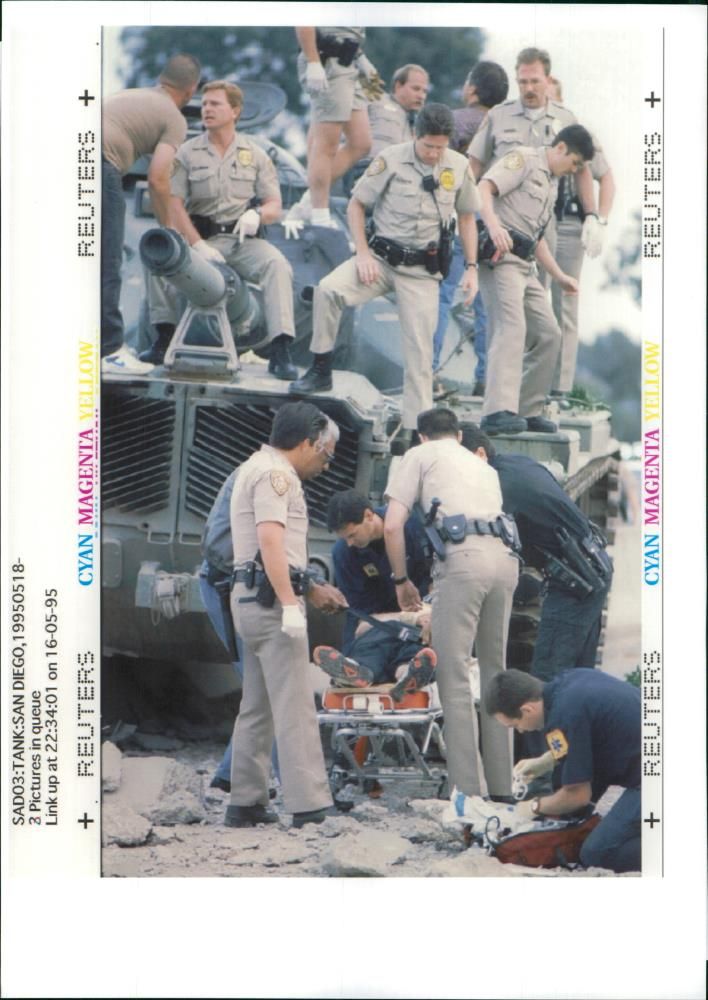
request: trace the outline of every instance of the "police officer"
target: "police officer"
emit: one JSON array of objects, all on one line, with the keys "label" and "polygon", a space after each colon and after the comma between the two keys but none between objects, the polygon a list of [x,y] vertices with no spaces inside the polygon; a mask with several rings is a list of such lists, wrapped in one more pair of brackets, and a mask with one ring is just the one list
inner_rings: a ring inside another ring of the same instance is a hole
[{"label": "police officer", "polygon": [[[593,134],[594,155],[588,166],[592,177],[598,184],[598,214],[585,212],[577,191],[576,178],[571,175],[561,179],[555,210],[557,236],[554,256],[561,270],[579,281],[585,252],[592,260],[602,252],[609,214],[614,200],[615,186],[613,173],[601,147]],[[553,310],[560,327],[562,336],[560,352],[551,395],[563,397],[572,390],[577,360],[579,296],[564,295],[557,282],[551,282]],[[561,101],[560,82],[551,76],[549,95],[553,100]]]},{"label": "police officer", "polygon": [[582,668],[566,672],[547,684],[521,671],[511,669],[493,679],[484,698],[486,712],[502,724],[521,733],[543,731],[548,749],[542,756],[518,762],[514,770],[526,782],[552,772],[553,793],[536,797],[517,806],[517,813],[527,818],[564,816],[583,809],[600,798],[609,786],[619,786],[625,789],[607,814],[585,840],[580,851],[580,861],[585,867],[598,866],[618,872],[641,871],[641,697],[637,687],[601,672]]},{"label": "police officer", "polygon": [[[487,714],[481,720],[484,770],[479,763],[478,723],[471,699],[468,659],[474,642],[479,663],[482,695],[495,674],[504,670],[509,620],[518,574],[518,561],[501,538],[502,497],[496,472],[462,446],[457,416],[451,410],[440,408],[420,413],[417,426],[423,444],[410,449],[394,472],[386,490],[389,501],[384,527],[386,547],[395,580],[397,599],[402,611],[420,608],[420,593],[407,575],[404,525],[417,501],[427,511],[434,497],[440,501],[434,524],[453,531],[440,537],[444,558],[436,554],[433,571],[432,644],[438,657],[437,679],[445,720],[449,783],[467,795],[483,795],[485,774],[490,795],[508,796],[511,786],[511,752],[508,734]],[[453,523],[446,519],[458,515]]]},{"label": "police officer", "polygon": [[423,67],[416,64],[407,64],[394,71],[391,84],[391,94],[385,94],[380,100],[369,102],[368,112],[372,136],[371,157],[378,155],[385,147],[404,142],[409,142],[415,139],[415,123],[416,115],[424,105],[429,86],[429,75]]},{"label": "police officer", "polygon": [[186,121],[180,110],[192,97],[199,83],[200,62],[192,55],[180,54],[170,58],[160,76],[158,87],[130,89],[111,96],[104,101],[102,111],[101,339],[102,371],[116,373],[146,373],[152,368],[149,363],[139,361],[123,343],[124,329],[120,307],[121,273],[125,225],[125,201],[121,178],[141,156],[152,155],[147,178],[154,213],[162,225],[170,225],[170,174],[176,150],[184,141],[187,131]]},{"label": "police officer", "polygon": [[574,125],[560,131],[549,148],[517,147],[488,171],[480,181],[481,215],[488,231],[480,251],[480,287],[489,319],[487,377],[482,413],[482,429],[491,434],[531,431],[550,433],[557,429],[556,424],[540,415],[550,388],[560,346],[560,330],[535,269],[534,256],[568,294],[577,294],[577,281],[559,269],[542,235],[553,210],[557,192],[556,178],[577,171],[593,154],[592,138],[582,126]]},{"label": "police officer", "polygon": [[277,821],[277,815],[267,810],[270,753],[274,735],[278,744],[284,806],[297,828],[308,822],[322,822],[331,803],[309,673],[309,656],[303,599],[294,592],[293,573],[307,569],[307,509],[301,482],[319,475],[333,459],[339,428],[311,403],[283,404],[274,418],[269,442],[241,466],[231,499],[231,528],[234,550],[234,569],[231,603],[235,626],[244,644],[244,692],[234,729],[230,803],[224,820],[230,827]]},{"label": "police officer", "polygon": [[[600,638],[602,614],[611,586],[613,571],[612,561],[605,550],[606,542],[599,531],[570,499],[548,469],[528,456],[508,453],[498,454],[488,437],[475,424],[465,424],[462,431],[464,446],[484,460],[498,473],[505,511],[515,517],[522,544],[525,562],[541,570],[547,577],[546,590],[530,672],[542,680],[550,680],[563,670],[570,668],[594,668]],[[558,560],[575,574],[586,574],[585,586],[559,571],[553,560]],[[571,550],[558,534],[570,536]]]},{"label": "police officer", "polygon": [[[305,375],[291,386],[292,393],[324,392],[332,388],[332,354],[343,309],[360,304],[395,289],[403,339],[404,373],[402,422],[409,435],[415,427],[417,414],[432,405],[432,339],[437,319],[438,285],[441,278],[439,250],[444,231],[456,211],[467,264],[461,286],[470,302],[477,291],[477,236],[474,213],[478,205],[476,186],[465,157],[448,149],[453,123],[451,112],[445,105],[429,104],[421,110],[416,123],[416,141],[388,147],[383,155],[376,157],[355,187],[347,212],[357,254],[323,279],[315,289],[312,349],[315,361]],[[373,209],[374,235],[367,237],[365,215],[367,208]]]},{"label": "police officer", "polygon": [[[521,51],[516,59],[516,79],[519,90],[519,99],[505,102],[492,109],[476,133],[467,151],[477,180],[492,165],[518,146],[542,147],[550,146],[561,129],[575,123],[578,119],[570,110],[549,98],[548,93],[551,62],[547,51],[532,46]],[[578,196],[586,213],[594,212],[594,197],[589,170],[581,170],[578,175]],[[552,255],[555,247],[555,228],[552,218],[547,228],[546,236]],[[542,274],[541,281],[544,286],[548,285],[547,277]]]},{"label": "police officer", "polygon": [[287,216],[288,221],[311,221],[313,225],[333,225],[330,215],[329,198],[332,183],[369,152],[371,136],[366,108],[367,94],[364,88],[380,96],[383,90],[375,69],[362,50],[366,28],[346,27],[296,27],[295,31],[301,50],[298,59],[298,75],[302,86],[311,99],[311,120],[307,140],[308,191]]},{"label": "police officer", "polygon": [[[298,374],[290,359],[290,345],[294,336],[292,269],[282,253],[257,235],[262,225],[277,221],[281,214],[282,202],[275,167],[266,153],[249,138],[235,132],[243,105],[243,93],[235,84],[219,80],[203,86],[201,113],[206,132],[183,144],[177,154],[171,180],[173,224],[191,246],[207,260],[227,264],[246,280],[257,282],[262,286],[265,317],[271,348],[268,370],[276,379],[291,380]],[[152,277],[149,282],[150,318],[157,331],[157,340],[141,359],[161,364],[175,328],[176,318],[175,290],[163,279]]]},{"label": "police officer", "polygon": [[[508,93],[508,80],[506,72],[499,64],[488,61],[478,62],[465,80],[462,96],[466,106],[452,110],[455,128],[451,143],[452,148],[464,154],[470,142],[490,108],[505,100]],[[438,321],[434,336],[433,367],[437,370],[453,300],[464,266],[464,254],[458,236],[454,242],[454,251],[450,272],[440,286]],[[473,303],[474,347],[477,358],[473,395],[483,395],[486,378],[486,337],[487,319],[481,296],[478,292]]]},{"label": "police officer", "polygon": [[[352,608],[371,614],[397,611],[398,605],[391,569],[384,542],[384,523],[386,505],[374,507],[366,497],[353,489],[334,493],[329,501],[327,516],[328,530],[336,533],[339,537],[332,550],[332,558],[335,580]],[[406,545],[406,574],[414,583],[422,597],[427,594],[430,586],[430,561],[422,525],[417,515],[413,514],[405,523],[404,530]],[[343,651],[347,653],[357,625],[356,619],[348,615],[343,637]]]},{"label": "police officer", "polygon": [[[230,517],[231,497],[239,468],[235,468],[222,485],[207,518],[202,539],[202,552],[204,559],[199,575],[200,591],[206,612],[219,638],[229,653],[234,657],[233,666],[242,684],[243,681],[243,649],[240,637],[235,634],[230,605],[230,586],[233,567],[233,546]],[[340,591],[328,584],[313,582],[308,591],[308,600],[311,605],[325,612],[333,612],[340,609],[345,602]],[[231,769],[232,749],[230,741],[210,786],[229,792]],[[272,757],[273,773],[279,782],[280,776],[276,747],[274,743]]]}]

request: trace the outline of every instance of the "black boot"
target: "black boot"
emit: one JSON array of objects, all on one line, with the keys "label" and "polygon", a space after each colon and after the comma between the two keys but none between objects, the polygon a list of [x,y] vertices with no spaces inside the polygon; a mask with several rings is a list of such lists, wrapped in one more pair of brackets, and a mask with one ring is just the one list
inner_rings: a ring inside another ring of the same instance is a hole
[{"label": "black boot", "polygon": [[269,373],[278,379],[283,380],[292,381],[297,378],[297,368],[292,364],[290,352],[290,345],[293,338],[286,334],[282,334],[271,341],[271,347],[270,358],[268,368]]},{"label": "black boot", "polygon": [[166,352],[176,328],[174,324],[168,323],[158,323],[154,325],[157,336],[150,348],[144,351],[139,356],[139,360],[151,363],[155,365],[162,365]]},{"label": "black boot", "polygon": [[333,385],[332,378],[332,351],[320,354],[315,354],[312,364],[303,377],[292,383],[288,391],[293,394],[305,394],[332,390]]}]

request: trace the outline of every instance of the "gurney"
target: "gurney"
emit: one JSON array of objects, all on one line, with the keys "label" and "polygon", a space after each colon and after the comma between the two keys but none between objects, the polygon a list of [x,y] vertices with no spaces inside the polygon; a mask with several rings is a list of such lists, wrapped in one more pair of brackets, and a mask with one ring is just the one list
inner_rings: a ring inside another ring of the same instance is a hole
[{"label": "gurney", "polygon": [[322,695],[322,707],[318,714],[318,721],[321,727],[331,727],[331,746],[334,759],[328,774],[334,798],[348,785],[358,785],[363,792],[375,786],[415,781],[420,790],[436,796],[441,793],[447,777],[444,762],[446,750],[441,728],[442,711],[434,684],[406,696],[396,703],[390,695],[393,684],[387,683],[364,688],[327,687]]}]

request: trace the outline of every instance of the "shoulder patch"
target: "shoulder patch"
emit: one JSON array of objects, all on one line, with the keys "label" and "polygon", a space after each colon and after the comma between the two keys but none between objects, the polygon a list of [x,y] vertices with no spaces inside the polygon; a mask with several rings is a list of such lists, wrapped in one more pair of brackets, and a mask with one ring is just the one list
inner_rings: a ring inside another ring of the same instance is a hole
[{"label": "shoulder patch", "polygon": [[241,148],[238,152],[238,160],[241,165],[245,166],[249,166],[253,161],[253,155],[250,149]]},{"label": "shoulder patch", "polygon": [[441,171],[439,179],[440,184],[444,190],[449,191],[453,189],[455,184],[455,172],[450,168],[446,168]]},{"label": "shoulder patch", "polygon": [[271,471],[270,476],[270,483],[275,493],[279,496],[283,496],[288,491],[290,483],[288,476],[284,473],[277,471]]},{"label": "shoulder patch", "polygon": [[505,168],[516,171],[522,168],[524,164],[524,159],[521,153],[517,151],[512,151],[503,158],[502,163]]},{"label": "shoulder patch", "polygon": [[566,756],[568,751],[568,745],[567,740],[561,729],[556,729],[546,734],[546,740],[552,755],[555,760],[559,760]]},{"label": "shoulder patch", "polygon": [[377,156],[371,163],[366,171],[366,176],[375,176],[386,170],[386,162],[383,157]]}]

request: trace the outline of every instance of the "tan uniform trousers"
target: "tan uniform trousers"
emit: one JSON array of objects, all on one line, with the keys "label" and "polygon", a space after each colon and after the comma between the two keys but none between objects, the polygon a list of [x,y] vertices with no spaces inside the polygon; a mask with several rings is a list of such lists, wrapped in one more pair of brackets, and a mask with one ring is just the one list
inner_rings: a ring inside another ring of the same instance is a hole
[{"label": "tan uniform trousers", "polygon": [[[263,292],[263,306],[266,327],[270,340],[283,333],[294,336],[294,315],[291,265],[279,250],[262,238],[248,238],[240,245],[238,239],[228,234],[211,237],[207,242],[221,252],[229,265],[244,279],[260,285]],[[147,285],[150,323],[177,323],[180,315],[179,304],[179,293],[167,280],[150,275]]]},{"label": "tan uniform trousers", "polygon": [[[557,226],[557,221],[555,215],[552,215],[547,224],[544,230],[544,237],[551,255],[556,259],[557,241],[558,237]],[[537,264],[537,269],[539,281],[546,290],[551,287],[551,280],[550,276],[540,264]]]},{"label": "tan uniform trousers", "polygon": [[480,670],[482,706],[488,685],[494,675],[505,669],[508,631],[514,591],[518,580],[518,561],[500,540],[487,536],[469,536],[459,545],[448,545],[446,561],[435,561],[432,607],[432,644],[438,659],[436,674],[445,723],[449,788],[455,787],[467,795],[509,795],[511,788],[512,765],[511,732],[486,713],[482,707],[480,711],[484,768],[480,766],[478,720],[472,705],[468,659],[474,643]]},{"label": "tan uniform trousers", "polygon": [[[551,286],[553,310],[560,327],[562,336],[560,352],[552,387],[558,391],[569,392],[573,386],[576,368],[578,345],[578,321],[579,295],[566,295],[555,280]],[[584,258],[584,250],[581,243],[582,225],[579,219],[570,217],[558,223],[557,233],[556,260],[560,268],[567,274],[579,280]]]},{"label": "tan uniform trousers", "polygon": [[379,279],[370,285],[364,285],[358,278],[355,259],[344,262],[319,283],[314,292],[314,312],[311,351],[316,354],[333,351],[344,307],[361,305],[394,289],[398,303],[399,320],[403,341],[404,379],[402,405],[402,419],[404,428],[415,430],[417,415],[433,406],[432,374],[433,336],[437,323],[439,282],[421,266],[394,268],[377,257],[381,273]]},{"label": "tan uniform trousers", "polygon": [[253,595],[243,584],[236,584],[232,592],[231,606],[236,628],[243,641],[243,695],[234,727],[231,778],[231,804],[245,806],[260,804],[267,807],[272,744],[274,736],[277,741],[284,807],[290,813],[325,808],[332,804],[320,738],[310,674],[307,638],[293,639],[281,631],[282,606],[278,600],[272,609],[266,609],[255,603],[238,604],[238,598]]},{"label": "tan uniform trousers", "polygon": [[499,264],[492,268],[483,263],[479,270],[479,286],[488,316],[488,342],[486,388],[482,412],[485,415],[507,410],[525,417],[539,415],[550,390],[560,347],[561,334],[546,293],[536,277],[534,265],[508,254]]}]

